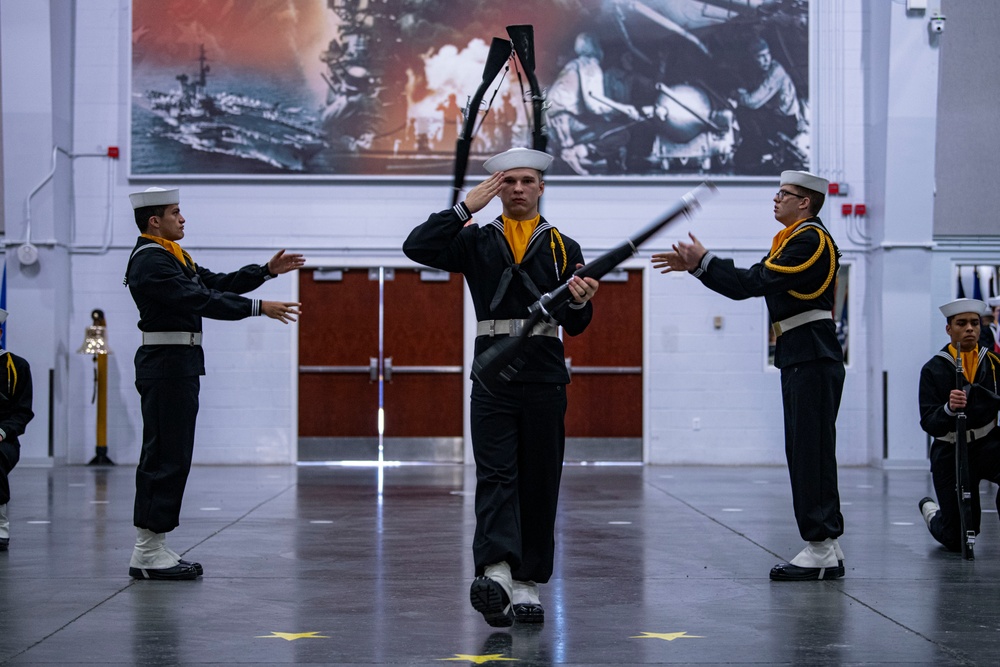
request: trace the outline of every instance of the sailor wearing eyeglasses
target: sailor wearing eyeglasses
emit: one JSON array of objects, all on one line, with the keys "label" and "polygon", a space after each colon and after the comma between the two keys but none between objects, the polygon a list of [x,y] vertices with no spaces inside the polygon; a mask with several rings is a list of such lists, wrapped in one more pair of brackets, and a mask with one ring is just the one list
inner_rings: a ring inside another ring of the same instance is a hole
[{"label": "sailor wearing eyeglasses", "polygon": [[670,252],[652,255],[653,265],[664,273],[688,270],[708,288],[734,300],[764,296],[776,338],[775,365],[781,372],[786,457],[791,481],[794,514],[800,535],[807,545],[789,563],[779,563],[769,573],[774,581],[797,581],[830,579],[844,576],[843,553],[837,539],[845,532],[839,497],[836,452],[836,426],[845,376],[844,359],[832,316],[840,252],[818,215],[824,201],[829,181],[804,171],[783,171],[780,180],[780,189],[773,198],[775,219],[784,227],[773,239],[769,253],[758,263],[745,269],[706,250],[694,235],[689,234],[691,242],[678,241]]}]

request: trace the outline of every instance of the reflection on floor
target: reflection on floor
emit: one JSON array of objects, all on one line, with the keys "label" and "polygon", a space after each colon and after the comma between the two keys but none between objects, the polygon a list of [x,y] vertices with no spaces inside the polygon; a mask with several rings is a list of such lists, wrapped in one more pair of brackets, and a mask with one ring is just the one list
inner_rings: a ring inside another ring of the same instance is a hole
[{"label": "reflection on floor", "polygon": [[847,576],[834,582],[771,583],[766,574],[777,560],[791,558],[801,546],[792,518],[787,475],[783,468],[693,468],[567,466],[561,499],[556,576],[541,589],[547,623],[496,631],[469,606],[474,474],[465,466],[409,466],[385,469],[380,499],[377,469],[336,467],[196,467],[190,479],[180,528],[169,535],[172,548],[204,565],[205,577],[193,582],[132,582],[126,574],[135,531],[131,525],[134,468],[17,468],[12,474],[11,551],[0,554],[0,665],[282,665],[379,665],[504,664],[534,665],[777,664],[814,665],[865,664],[947,665],[996,664],[1000,653],[1000,541],[992,489],[983,485],[984,527],[973,563],[942,551],[929,536],[916,506],[922,495],[933,495],[928,473],[920,470],[841,469]]}]

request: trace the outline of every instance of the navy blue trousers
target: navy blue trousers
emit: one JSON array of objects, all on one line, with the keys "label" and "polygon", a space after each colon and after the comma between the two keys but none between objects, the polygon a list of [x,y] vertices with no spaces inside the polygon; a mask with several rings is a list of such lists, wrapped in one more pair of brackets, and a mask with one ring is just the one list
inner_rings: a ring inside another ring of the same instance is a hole
[{"label": "navy blue trousers", "polygon": [[801,537],[806,541],[822,541],[828,538],[837,538],[844,533],[844,521],[840,509],[836,452],[836,421],[841,401],[845,374],[843,362],[822,359],[792,365],[781,370],[786,458],[790,475],[794,513]]},{"label": "navy blue trousers", "polygon": [[567,405],[564,384],[512,383],[503,384],[496,397],[491,395],[474,382],[471,397],[471,430],[477,478],[475,505],[476,521],[473,549],[476,576],[482,575],[485,566],[503,561],[510,564],[514,580],[548,582],[553,570],[555,521],[565,445],[564,419]]},{"label": "navy blue trousers", "polygon": [[143,379],[135,383],[140,395],[143,424],[143,442],[136,474],[136,494],[134,508],[134,526],[158,533],[167,533],[178,526],[182,500],[192,461],[196,419],[199,406],[200,378],[196,376],[175,378]]}]

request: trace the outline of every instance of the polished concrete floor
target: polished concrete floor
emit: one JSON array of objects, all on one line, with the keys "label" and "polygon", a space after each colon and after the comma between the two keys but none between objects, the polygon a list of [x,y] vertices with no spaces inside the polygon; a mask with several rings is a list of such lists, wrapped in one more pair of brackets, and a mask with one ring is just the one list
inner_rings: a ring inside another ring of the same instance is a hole
[{"label": "polished concrete floor", "polygon": [[473,470],[462,466],[408,466],[383,469],[381,497],[379,469],[335,466],[283,467],[195,467],[189,483],[180,528],[169,535],[171,547],[204,565],[205,577],[189,582],[132,581],[126,574],[134,533],[131,523],[134,467],[19,467],[12,473],[11,548],[0,556],[0,665],[444,665],[448,664],[577,665],[709,664],[714,665],[996,665],[1000,660],[1000,534],[990,487],[983,485],[985,520],[974,563],[944,552],[930,539],[917,509],[917,500],[932,492],[927,471],[842,468],[840,478],[846,523],[846,578],[829,582],[771,583],[766,575],[775,561],[792,557],[801,546],[792,520],[787,475],[783,468],[723,468],[591,465],[566,467],[561,499],[556,575],[541,591],[547,619],[543,626],[491,629],[470,606]]}]

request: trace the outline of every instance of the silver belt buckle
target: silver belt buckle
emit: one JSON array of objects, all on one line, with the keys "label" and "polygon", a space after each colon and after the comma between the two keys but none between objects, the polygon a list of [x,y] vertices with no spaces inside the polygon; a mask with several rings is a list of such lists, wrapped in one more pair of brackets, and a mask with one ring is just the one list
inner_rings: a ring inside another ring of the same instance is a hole
[{"label": "silver belt buckle", "polygon": [[193,332],[191,332],[189,338],[189,346],[195,346],[196,342],[196,334]]},{"label": "silver belt buckle", "polygon": [[509,335],[513,337],[517,337],[521,335],[521,332],[524,326],[524,320],[516,319],[511,319],[509,327]]}]

